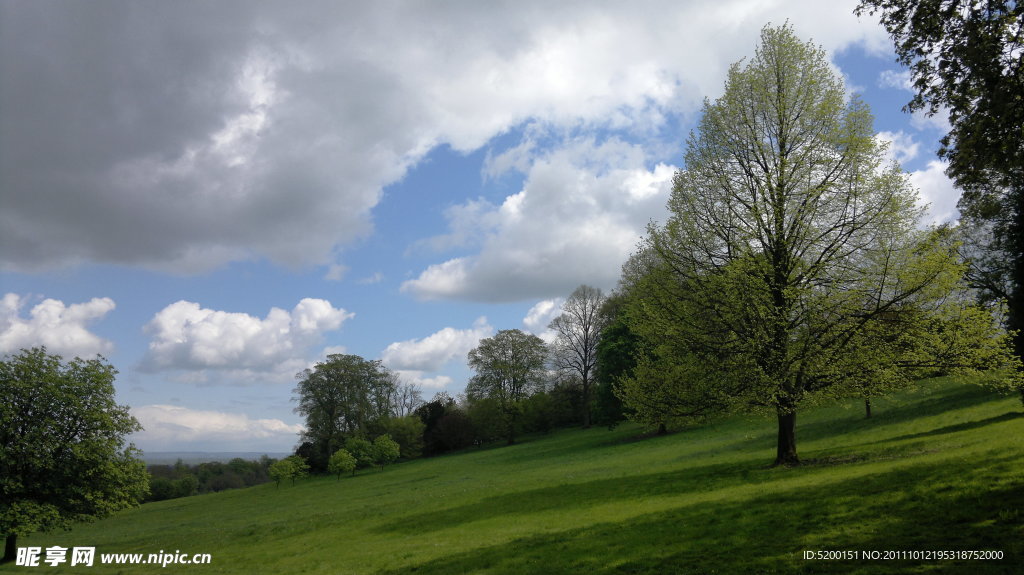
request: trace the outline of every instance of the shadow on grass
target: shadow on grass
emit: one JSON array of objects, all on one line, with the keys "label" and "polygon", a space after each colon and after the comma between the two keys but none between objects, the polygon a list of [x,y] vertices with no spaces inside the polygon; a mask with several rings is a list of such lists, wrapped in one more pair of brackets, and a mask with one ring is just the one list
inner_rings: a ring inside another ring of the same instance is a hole
[{"label": "shadow on grass", "polygon": [[862,409],[853,409],[846,416],[802,422],[798,414],[797,429],[798,439],[816,439],[864,431],[880,430],[887,426],[904,423],[924,417],[939,415],[955,410],[969,408],[1002,399],[1002,397],[990,390],[977,385],[963,384],[950,385],[945,388],[930,388],[926,382],[906,403],[885,406],[875,405],[873,418],[864,418]]},{"label": "shadow on grass", "polygon": [[[909,465],[892,471],[831,481],[825,473],[813,487],[763,493],[739,500],[697,503],[623,521],[530,536],[382,573],[576,573],[605,574],[632,573],[908,573],[1015,573],[1024,554],[1024,493],[1019,482],[1007,482],[1006,466],[1020,465],[1018,456],[984,458],[984,464],[952,460],[940,463]],[[802,559],[804,550],[910,551],[945,550],[1002,550],[1004,560],[976,561],[869,560],[815,561]],[[531,501],[535,492],[518,495],[519,507],[537,508]],[[659,475],[641,479],[641,491],[664,477]],[[576,486],[566,487],[566,498],[576,491]]]},{"label": "shadow on grass", "polygon": [[948,426],[929,431],[893,437],[885,440],[885,442],[906,440],[922,438],[978,429],[990,425],[1015,420],[1024,417],[1024,413],[1016,412],[1009,412],[1001,415],[979,420],[966,422]]},{"label": "shadow on grass", "polygon": [[752,474],[767,472],[766,466],[759,458],[739,463],[726,463],[696,467],[661,473],[632,475],[521,491],[486,498],[478,502],[442,510],[404,517],[400,520],[383,526],[380,530],[388,533],[419,534],[501,516],[512,519],[516,516],[553,511],[566,513],[604,503],[648,497],[703,492],[728,486],[749,483]]},{"label": "shadow on grass", "polygon": [[[768,436],[767,432],[759,435],[733,439],[711,449],[686,453],[686,459],[700,461],[710,455],[736,449],[752,454],[740,460],[692,467],[683,467],[676,471],[647,474],[637,474],[514,492],[485,498],[474,503],[403,518],[380,527],[380,531],[411,535],[444,529],[501,516],[510,518],[551,511],[568,513],[601,504],[640,498],[692,493],[698,494],[737,485],[770,481],[777,476],[770,467],[770,459],[754,455],[761,441]],[[1024,414],[1010,413],[991,418],[949,426],[931,431],[857,444],[855,453],[817,451],[817,457],[805,458],[803,468],[807,470],[899,459],[935,451],[925,438],[933,436],[965,431],[1018,418]],[[991,400],[991,396],[979,395],[977,388],[969,389],[954,388],[948,393],[936,394],[935,398],[922,402],[933,406],[924,408],[925,413],[945,400],[958,407]],[[580,449],[576,444],[540,450],[544,456],[526,450],[521,457],[509,456],[506,461],[521,464],[533,458],[549,458],[564,450],[568,454]],[[912,416],[914,409],[891,416],[897,420]],[[891,446],[894,440],[922,440],[913,443]],[[868,448],[877,444],[890,445],[888,449],[877,451]],[[842,430],[831,427],[831,435],[841,434]],[[605,446],[612,446],[618,442],[600,442]]]}]

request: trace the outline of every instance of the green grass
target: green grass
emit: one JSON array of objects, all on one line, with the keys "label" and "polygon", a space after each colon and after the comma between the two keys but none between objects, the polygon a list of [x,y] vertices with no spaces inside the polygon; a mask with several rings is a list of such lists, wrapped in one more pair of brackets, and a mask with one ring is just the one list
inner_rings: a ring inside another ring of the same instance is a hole
[{"label": "green grass", "polygon": [[[797,418],[798,449],[805,466],[773,469],[775,429],[773,419],[743,416],[661,437],[642,438],[639,427],[564,431],[530,438],[517,445],[410,462],[340,480],[317,477],[279,488],[272,485],[150,504],[68,532],[37,535],[19,540],[19,546],[96,546],[97,554],[170,551],[212,554],[211,565],[66,567],[88,573],[589,573],[1024,573],[1024,419],[1019,400],[948,380],[932,380],[913,393],[874,401],[874,418],[865,421],[860,403],[808,410]],[[1002,550],[1003,561],[906,560],[804,561],[804,550],[909,551],[952,550]]]}]

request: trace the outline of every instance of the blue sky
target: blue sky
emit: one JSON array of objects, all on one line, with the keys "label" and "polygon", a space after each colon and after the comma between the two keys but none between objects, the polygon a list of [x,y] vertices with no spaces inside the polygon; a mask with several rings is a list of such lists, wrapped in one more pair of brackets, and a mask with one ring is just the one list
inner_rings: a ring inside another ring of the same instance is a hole
[{"label": "blue sky", "polygon": [[439,390],[460,393],[467,379],[466,352],[499,329],[520,328],[542,334],[564,297],[583,282],[609,291],[648,221],[663,219],[670,186],[703,99],[720,96],[729,64],[753,53],[762,25],[789,21],[798,35],[824,46],[847,85],[871,106],[879,133],[931,206],[927,221],[955,219],[956,194],[935,154],[945,120],[902,113],[910,94],[885,34],[872,18],[851,15],[856,2],[793,1],[486,3],[175,2],[34,3],[0,0],[0,263],[0,354],[40,344],[67,356],[103,354],[119,369],[118,401],[129,405],[146,428],[132,440],[150,451],[286,451],[294,447],[301,420],[293,411],[294,374],[330,353],[344,352],[382,360],[430,397]]}]

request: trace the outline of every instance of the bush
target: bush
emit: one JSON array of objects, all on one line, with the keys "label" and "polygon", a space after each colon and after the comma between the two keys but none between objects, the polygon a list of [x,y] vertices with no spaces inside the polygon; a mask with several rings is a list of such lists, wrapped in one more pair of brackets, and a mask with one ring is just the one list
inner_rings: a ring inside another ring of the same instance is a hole
[{"label": "bush", "polygon": [[282,479],[291,479],[293,486],[297,479],[306,476],[309,470],[309,466],[301,456],[293,455],[271,465],[269,469],[270,475],[279,488]]},{"label": "bush", "polygon": [[344,449],[352,455],[356,460],[357,468],[363,468],[373,466],[376,460],[376,454],[372,443],[363,438],[353,437],[346,440]]},{"label": "bush", "polygon": [[400,454],[400,447],[398,443],[393,440],[387,435],[382,435],[375,438],[373,445],[374,459],[383,471],[384,466],[396,460]]},{"label": "bush", "polygon": [[357,460],[351,453],[344,449],[340,449],[331,456],[328,468],[330,473],[335,474],[339,480],[342,473],[351,472],[354,476],[357,465]]}]

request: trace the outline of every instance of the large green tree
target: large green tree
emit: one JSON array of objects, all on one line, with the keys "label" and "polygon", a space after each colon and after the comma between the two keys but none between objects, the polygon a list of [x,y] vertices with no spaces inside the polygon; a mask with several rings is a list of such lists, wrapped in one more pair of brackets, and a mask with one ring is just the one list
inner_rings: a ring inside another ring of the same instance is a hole
[{"label": "large green tree", "polygon": [[970,279],[989,296],[1008,301],[1008,327],[1016,332],[1015,350],[1018,357],[1024,356],[1024,176],[1024,4],[1014,0],[862,0],[856,12],[876,14],[893,39],[899,61],[910,69],[916,94],[906,107],[907,111],[922,111],[932,114],[949,111],[950,132],[942,139],[939,154],[950,162],[947,172],[964,192],[958,204],[970,244],[965,246],[972,265]]},{"label": "large green tree", "polygon": [[[858,98],[847,98],[842,80],[832,71],[823,49],[797,39],[789,27],[765,27],[753,59],[731,66],[722,98],[705,104],[698,131],[688,139],[685,169],[676,173],[669,209],[672,215],[663,226],[652,225],[632,272],[631,329],[653,343],[652,353],[640,360],[623,392],[627,405],[641,414],[664,406],[676,417],[700,417],[723,410],[758,406],[774,412],[778,420],[777,465],[798,465],[795,428],[798,405],[816,398],[846,394],[870,372],[907,381],[939,366],[967,369],[1010,362],[993,319],[966,313],[968,302],[952,295],[961,273],[956,246],[945,230],[919,230],[916,194],[898,165],[886,162],[884,148],[874,137],[872,114]],[[891,345],[892,325],[907,334],[900,346]]]},{"label": "large green tree", "polygon": [[592,389],[596,375],[597,351],[603,326],[600,311],[605,299],[600,289],[585,285],[581,285],[575,289],[562,306],[562,313],[551,321],[548,327],[555,332],[556,338],[552,345],[552,359],[555,367],[567,373],[580,382],[582,396],[583,428],[589,428],[591,424],[592,398]]},{"label": "large green tree", "polygon": [[499,331],[495,336],[481,340],[478,346],[468,353],[468,364],[476,373],[467,385],[466,394],[471,401],[486,398],[495,401],[500,411],[508,443],[513,444],[515,440],[516,426],[523,400],[533,393],[543,389],[546,376],[547,349],[543,340],[536,336],[517,329]]},{"label": "large green tree", "polygon": [[65,528],[74,522],[92,520],[135,505],[148,493],[148,474],[135,446],[126,443],[125,436],[142,428],[126,407],[115,403],[113,383],[117,370],[102,358],[65,360],[41,348],[33,348],[5,358],[0,363],[0,533],[6,536],[4,561],[15,560],[17,536],[34,532]]},{"label": "large green tree", "polygon": [[306,418],[306,428],[301,438],[311,446],[307,455],[314,470],[321,472],[326,470],[329,457],[341,447],[347,438],[367,433],[367,427],[390,416],[398,379],[377,360],[367,360],[355,355],[335,354],[298,374],[299,383],[294,391],[294,398],[298,405],[294,410]]}]

